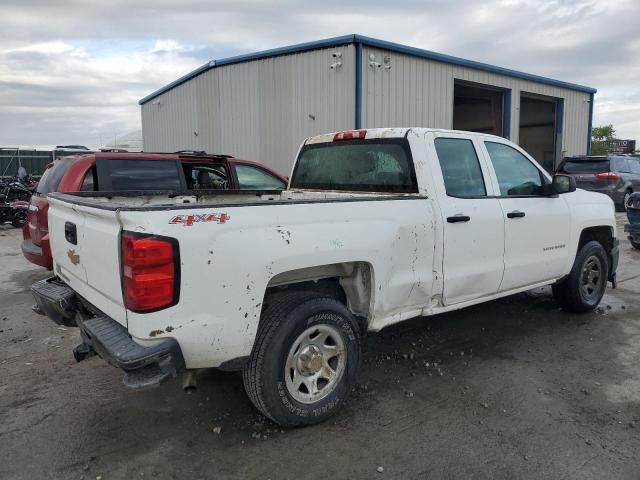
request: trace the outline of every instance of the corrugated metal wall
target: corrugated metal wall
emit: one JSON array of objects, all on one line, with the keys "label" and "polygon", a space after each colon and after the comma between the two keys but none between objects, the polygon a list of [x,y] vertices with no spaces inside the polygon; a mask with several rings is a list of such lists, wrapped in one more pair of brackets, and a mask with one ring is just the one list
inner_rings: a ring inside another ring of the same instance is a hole
[{"label": "corrugated metal wall", "polygon": [[[224,153],[265,163],[284,174],[288,174],[297,149],[304,138],[321,133],[355,128],[355,78],[356,46],[348,45],[298,53],[216,67],[144,104],[142,108],[143,142],[145,151],[172,151],[184,149],[202,149],[212,153]],[[459,80],[494,86],[511,90],[511,139],[518,143],[520,93],[525,92],[564,99],[562,155],[586,154],[589,117],[589,94],[567,89],[365,46],[362,53],[362,128],[405,126],[452,128],[454,81]],[[341,51],[343,67],[333,70],[328,67],[336,60],[331,54]],[[379,68],[369,66],[370,54],[383,66]]]},{"label": "corrugated metal wall", "polygon": [[[563,152],[567,155],[586,154],[589,116],[589,94],[501,75],[372,48],[364,46],[363,51],[363,101],[362,124],[363,128],[395,126],[413,126],[451,129],[453,124],[453,89],[455,80],[462,80],[504,88],[512,90],[511,125],[511,140],[518,142],[519,122],[520,91],[564,99]],[[384,66],[379,68],[369,66],[371,55]],[[386,55],[390,63],[385,64]]]},{"label": "corrugated metal wall", "polygon": [[[355,45],[337,47],[216,67],[142,105],[143,144],[145,151],[173,151],[183,149],[202,149],[212,153],[226,153],[242,158],[260,161],[287,175],[297,150],[303,138],[330,131],[353,128],[355,119]],[[331,53],[342,52],[342,67],[332,70],[328,67],[336,60]]]},{"label": "corrugated metal wall", "polygon": [[30,150],[14,148],[0,148],[0,177],[9,177],[17,175],[18,169],[20,165],[24,166],[27,172],[32,175],[37,176],[42,175],[47,165],[52,162],[52,151],[46,151]]}]

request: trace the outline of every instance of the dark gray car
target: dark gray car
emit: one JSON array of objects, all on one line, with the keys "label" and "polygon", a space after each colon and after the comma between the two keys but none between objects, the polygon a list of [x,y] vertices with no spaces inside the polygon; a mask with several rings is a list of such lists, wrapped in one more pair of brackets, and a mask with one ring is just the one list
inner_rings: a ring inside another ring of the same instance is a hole
[{"label": "dark gray car", "polygon": [[624,211],[627,199],[631,193],[640,191],[640,160],[639,156],[623,155],[610,155],[608,156],[588,156],[566,157],[558,168],[558,172],[571,175],[575,178],[577,187],[587,190],[605,194],[612,198],[618,211]]}]

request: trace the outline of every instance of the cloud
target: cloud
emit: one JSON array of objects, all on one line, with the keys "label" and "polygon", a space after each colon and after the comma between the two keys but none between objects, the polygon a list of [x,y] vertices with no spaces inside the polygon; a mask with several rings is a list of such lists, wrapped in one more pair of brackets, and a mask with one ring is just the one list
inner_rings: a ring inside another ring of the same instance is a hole
[{"label": "cloud", "polygon": [[3,40],[0,46],[0,144],[86,143],[96,147],[100,139],[140,128],[140,113],[137,100],[211,59],[349,33],[357,33],[599,88],[595,106],[595,125],[612,122],[622,136],[640,139],[640,104],[635,99],[640,93],[640,42],[637,31],[640,3],[636,0],[530,0],[450,1],[446,0],[389,2],[380,0],[345,2],[336,0],[313,2],[238,0],[176,2],[172,0],[109,1],[91,0],[4,0],[3,5]]}]

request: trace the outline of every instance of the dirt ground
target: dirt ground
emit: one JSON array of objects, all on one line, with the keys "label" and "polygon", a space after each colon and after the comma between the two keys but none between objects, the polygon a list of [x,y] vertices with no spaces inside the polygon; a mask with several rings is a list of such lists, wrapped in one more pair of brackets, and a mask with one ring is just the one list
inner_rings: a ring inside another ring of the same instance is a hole
[{"label": "dirt ground", "polygon": [[348,404],[336,417],[319,426],[283,431],[261,417],[246,398],[239,374],[208,371],[199,376],[199,389],[189,396],[182,391],[180,378],[146,392],[132,392],[123,387],[121,373],[96,357],[78,364],[70,353],[80,338],[75,328],[63,329],[31,311],[30,284],[48,274],[21,258],[19,230],[3,229],[0,238],[0,479],[222,479],[233,478],[288,479],[326,478],[339,479],[513,478],[596,479],[640,478],[640,254],[623,238],[618,290],[609,289],[598,312],[575,316],[558,311],[547,288],[433,318],[417,319],[368,337],[361,381]]}]

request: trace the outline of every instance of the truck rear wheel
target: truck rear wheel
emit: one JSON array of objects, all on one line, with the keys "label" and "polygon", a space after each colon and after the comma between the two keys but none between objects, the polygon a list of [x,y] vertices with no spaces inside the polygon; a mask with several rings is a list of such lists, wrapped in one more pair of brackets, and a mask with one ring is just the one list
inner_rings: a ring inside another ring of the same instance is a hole
[{"label": "truck rear wheel", "polygon": [[559,305],[568,311],[576,313],[583,313],[594,309],[600,302],[604,294],[608,277],[609,267],[607,255],[602,245],[596,241],[588,241],[578,252],[569,276],[561,282],[553,285],[553,294]]},{"label": "truck rear wheel", "polygon": [[266,416],[282,426],[300,426],[318,423],[332,416],[346,399],[357,376],[361,360],[361,345],[360,330],[357,322],[345,306],[337,300],[318,293],[298,291],[279,295],[272,300],[263,314],[251,355],[243,371],[243,383],[250,400]]}]

